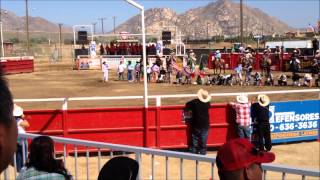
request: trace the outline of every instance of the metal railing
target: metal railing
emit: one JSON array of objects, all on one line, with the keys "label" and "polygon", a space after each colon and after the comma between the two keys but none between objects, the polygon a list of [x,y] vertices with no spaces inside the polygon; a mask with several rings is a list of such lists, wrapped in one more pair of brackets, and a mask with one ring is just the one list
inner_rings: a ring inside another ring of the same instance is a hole
[{"label": "metal railing", "polygon": [[[143,170],[147,169],[151,171],[143,174],[150,174],[149,179],[157,179],[155,164],[155,158],[159,156],[165,158],[165,166],[164,179],[190,179],[190,177],[185,177],[185,173],[184,169],[185,165],[185,161],[189,160],[195,162],[195,168],[189,169],[186,171],[194,171],[194,180],[203,179],[204,172],[199,172],[204,168],[200,168],[200,163],[207,165],[206,172],[208,168],[212,169],[207,173],[207,177],[204,179],[215,179],[215,157],[199,155],[190,153],[155,149],[131,146],[97,142],[91,141],[57,137],[51,137],[56,144],[63,144],[63,150],[62,157],[66,166],[66,159],[68,155],[66,150],[67,146],[73,146],[72,156],[74,157],[74,171],[71,173],[75,180],[80,179],[96,179],[97,176],[102,164],[103,153],[108,152],[109,158],[112,158],[116,152],[122,152],[122,155],[129,155],[126,153],[133,153],[139,164],[139,170],[138,179],[146,179],[142,177]],[[319,170],[292,167],[288,166],[271,164],[263,164],[262,166],[264,174],[264,180],[268,179],[267,172],[278,172],[282,173],[282,180],[286,179],[286,174],[292,174],[301,176],[301,179],[303,180],[307,177],[320,177],[320,173]],[[174,158],[179,160],[179,166],[178,171],[179,177],[171,177],[169,171],[169,159]],[[79,175],[80,171],[78,161],[80,152],[85,154],[85,177]],[[91,168],[94,164],[89,162],[89,158],[97,158],[97,169],[96,174],[92,175]],[[18,136],[25,139],[32,139],[40,135],[25,133]],[[147,161],[142,158],[146,158],[146,154],[151,156],[151,165],[145,167],[144,163]],[[10,179],[8,168],[4,174],[4,180]],[[90,156],[90,151],[95,151],[96,155]],[[14,169],[14,178],[17,174]],[[81,146],[85,151],[80,151]],[[70,166],[65,167],[70,170]],[[22,157],[26,158],[26,154]]]},{"label": "metal railing", "polygon": [[[113,96],[109,97],[101,96],[98,96],[94,97],[77,97],[55,98],[49,98],[27,99],[14,99],[14,102],[63,102],[61,110],[67,110],[68,108],[68,102],[71,101],[83,101],[104,100],[121,100],[138,99],[142,100],[144,96]],[[303,93],[319,93],[319,100],[320,98],[320,89],[303,89],[301,90],[290,90],[270,91],[248,92],[223,93],[211,93],[210,95],[214,97],[221,96],[236,96],[242,94],[248,95],[269,94],[282,94]],[[152,95],[148,96],[148,99],[155,99],[156,101],[156,106],[161,106],[161,103],[162,99],[167,98],[180,98],[197,97],[197,95],[195,94],[175,94],[173,95]]]}]

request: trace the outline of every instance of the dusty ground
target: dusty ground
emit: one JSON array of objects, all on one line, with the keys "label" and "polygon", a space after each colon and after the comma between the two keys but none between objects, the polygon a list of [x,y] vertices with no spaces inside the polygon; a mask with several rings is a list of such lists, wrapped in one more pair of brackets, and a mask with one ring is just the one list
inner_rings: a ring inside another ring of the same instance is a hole
[{"label": "dusty ground", "polygon": [[[54,64],[50,64],[43,60],[35,62],[35,73],[8,75],[9,84],[15,99],[38,98],[82,97],[101,96],[114,96],[143,95],[143,83],[129,83],[126,81],[115,81],[115,71],[110,72],[111,77],[109,83],[102,83],[102,72],[90,70],[82,71],[72,70],[72,60],[67,60]],[[295,144],[274,146],[272,151],[276,153],[276,159],[275,163],[280,164],[317,169],[319,170],[320,166],[319,153],[319,142],[305,142]],[[232,88],[223,86],[210,86],[188,85],[160,84],[152,83],[148,85],[149,89],[149,95],[175,94],[193,94],[201,87],[206,89],[211,93],[256,91],[279,90],[298,89],[302,89],[305,87],[263,87],[245,86],[247,87],[233,86]],[[143,105],[143,101],[97,101],[73,102],[69,103],[69,108],[98,107],[114,106]],[[291,94],[271,95],[272,101],[279,101],[309,99],[319,99],[319,93],[307,93],[305,94]],[[52,103],[54,102],[42,103],[19,103],[26,109],[34,109],[61,108],[62,103]],[[164,172],[165,165],[164,158],[156,158],[156,179],[165,179]],[[179,161],[176,159],[170,159],[170,168],[169,179],[179,179],[179,174],[173,172],[179,172]],[[146,155],[143,157],[144,165],[141,172],[143,179],[149,179],[151,174],[150,161],[150,156]],[[195,179],[194,168],[194,162],[186,162],[184,167],[185,179]],[[97,175],[97,158],[90,158],[90,179],[94,179]],[[200,179],[208,179],[210,171],[209,166],[201,164],[200,169]],[[85,170],[85,158],[80,158],[79,165],[82,169],[80,175],[81,179],[85,179],[86,175]],[[186,99],[168,99],[161,104],[184,104]],[[212,103],[227,102],[234,99],[225,98],[214,98]],[[71,156],[67,162],[68,167],[73,174],[74,161]],[[270,179],[280,179],[282,174],[270,174]],[[287,179],[301,179],[301,178],[293,176],[288,176]],[[215,156],[216,152],[210,152],[208,156]],[[107,161],[110,157],[104,157],[103,162]],[[150,101],[151,105],[154,105],[154,101]],[[217,177],[216,170],[214,175]]]},{"label": "dusty ground", "polygon": [[[116,81],[116,72],[112,70],[110,72],[110,81],[107,83],[102,83],[102,72],[98,70],[81,70],[83,71],[72,70],[73,65],[71,60],[67,60],[54,64],[50,64],[45,61],[40,61],[35,64],[35,72],[31,73],[10,75],[7,76],[13,94],[15,99],[28,98],[50,98],[73,97],[111,96],[116,96],[143,95],[143,83],[129,83],[126,81]],[[155,95],[182,94],[195,94],[200,87],[206,89],[211,93],[216,93],[262,91],[277,90],[302,89],[306,87],[282,87],[278,86],[268,87],[242,86],[235,86],[231,87],[221,86],[179,85],[163,83],[148,83],[148,95]],[[82,107],[99,107],[114,106],[143,105],[143,100],[129,101],[125,100],[121,101],[112,101],[74,101],[69,103],[69,108]],[[277,101],[311,99],[318,99],[319,95],[316,93],[306,93],[302,95],[298,94],[286,94],[272,95],[270,100]],[[61,102],[42,103],[26,103],[22,104],[25,109],[42,108],[61,108]],[[184,104],[187,99],[180,98],[178,99],[166,99],[162,101],[162,105],[173,104]],[[234,97],[227,98],[225,97],[214,97],[213,103],[233,101]],[[150,100],[150,106],[155,105],[154,101]]]}]

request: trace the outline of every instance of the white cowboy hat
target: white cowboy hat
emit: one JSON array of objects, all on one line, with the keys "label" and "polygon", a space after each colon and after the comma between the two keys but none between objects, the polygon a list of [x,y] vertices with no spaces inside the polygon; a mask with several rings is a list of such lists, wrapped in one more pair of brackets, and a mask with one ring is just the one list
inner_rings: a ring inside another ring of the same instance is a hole
[{"label": "white cowboy hat", "polygon": [[208,91],[201,89],[199,91],[198,89],[197,95],[199,100],[202,102],[206,103],[210,101],[211,100],[211,96],[208,92]]},{"label": "white cowboy hat", "polygon": [[237,102],[242,103],[248,103],[248,97],[245,95],[242,94],[236,97]]},{"label": "white cowboy hat", "polygon": [[219,49],[218,51],[217,49],[216,53],[220,53]]},{"label": "white cowboy hat", "polygon": [[262,94],[257,96],[259,97],[256,99],[258,99],[258,103],[262,106],[264,107],[269,105],[270,103],[270,98],[266,95]]},{"label": "white cowboy hat", "polygon": [[23,109],[19,106],[15,104],[14,105],[13,116],[18,117],[23,115]]}]

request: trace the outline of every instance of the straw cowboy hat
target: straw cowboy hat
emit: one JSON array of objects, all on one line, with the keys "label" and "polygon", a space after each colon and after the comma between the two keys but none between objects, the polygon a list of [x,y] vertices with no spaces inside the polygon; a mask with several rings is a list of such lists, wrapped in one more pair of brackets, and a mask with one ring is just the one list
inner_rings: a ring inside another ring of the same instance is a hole
[{"label": "straw cowboy hat", "polygon": [[206,103],[210,101],[211,100],[211,96],[208,92],[208,91],[201,89],[199,91],[198,89],[197,95],[199,100],[202,102]]},{"label": "straw cowboy hat", "polygon": [[247,103],[248,103],[248,97],[247,96],[242,94],[242,95],[237,96],[236,99],[238,103],[244,103],[242,104]]},{"label": "straw cowboy hat", "polygon": [[270,103],[270,98],[266,95],[262,94],[257,96],[259,97],[256,99],[258,99],[258,103],[262,106],[264,107],[269,105]]},{"label": "straw cowboy hat", "polygon": [[13,116],[18,117],[23,115],[23,109],[19,106],[15,104],[14,105]]}]

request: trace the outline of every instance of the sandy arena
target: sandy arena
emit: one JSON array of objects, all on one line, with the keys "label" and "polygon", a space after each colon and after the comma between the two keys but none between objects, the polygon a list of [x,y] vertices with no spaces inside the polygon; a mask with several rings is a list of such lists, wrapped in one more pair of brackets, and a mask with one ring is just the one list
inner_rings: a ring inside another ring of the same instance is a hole
[{"label": "sandy arena", "polygon": [[[15,99],[44,98],[77,97],[106,96],[116,96],[143,95],[143,83],[129,83],[126,81],[117,81],[115,71],[111,70],[109,83],[102,83],[102,72],[98,70],[84,70],[82,71],[72,70],[73,62],[69,59],[53,64],[49,63],[44,60],[37,60],[35,63],[35,72],[24,74],[7,75],[10,87]],[[272,151],[276,153],[276,158],[275,163],[279,164],[317,169],[319,170],[320,166],[319,153],[319,142],[302,142],[294,144],[283,144],[274,146]],[[199,88],[203,88],[212,93],[241,92],[246,92],[276,90],[302,89],[306,87],[293,87],[289,86],[285,87],[271,86],[267,87],[245,86],[234,86],[230,87],[222,86],[179,85],[161,83],[163,84],[151,83],[148,86],[150,95],[179,94],[194,94]],[[143,100],[135,101],[97,101],[78,101],[69,103],[69,108],[109,107],[122,106],[143,106]],[[270,96],[272,101],[302,100],[305,99],[319,99],[319,93],[307,93],[303,94],[283,94]],[[47,103],[18,103],[25,109],[51,109],[53,108],[60,109],[63,103],[49,102]],[[174,158],[170,164],[170,170],[169,179],[179,179],[179,175],[172,172],[179,172],[179,161]],[[185,179],[195,179],[194,170],[194,163],[189,162],[184,166]],[[183,105],[188,99],[183,99],[172,99],[163,101],[162,105]],[[149,179],[151,172],[149,165],[151,161],[147,160],[146,164],[142,168],[142,175],[143,179]],[[97,162],[96,158],[90,158],[90,167],[92,176],[97,174]],[[209,177],[210,172],[210,168],[200,168],[200,179],[208,179],[204,177]],[[234,98],[217,97],[213,99],[212,103],[223,103],[234,100]],[[157,159],[156,167],[157,171],[164,170],[165,166],[164,159]],[[80,166],[83,170],[80,175],[81,179],[85,179],[85,158],[81,158],[80,162]],[[72,157],[69,157],[67,163],[70,170],[73,174],[74,161]],[[281,179],[281,174],[270,174],[269,179]],[[165,179],[164,173],[160,174],[156,173],[156,179]],[[287,176],[287,179],[301,179],[301,177],[293,176]],[[216,152],[212,151],[208,156],[215,156]],[[150,105],[152,106],[156,103],[150,100]],[[105,161],[110,157],[105,157]],[[215,178],[217,176],[215,171]]]}]

